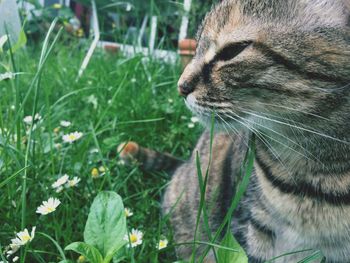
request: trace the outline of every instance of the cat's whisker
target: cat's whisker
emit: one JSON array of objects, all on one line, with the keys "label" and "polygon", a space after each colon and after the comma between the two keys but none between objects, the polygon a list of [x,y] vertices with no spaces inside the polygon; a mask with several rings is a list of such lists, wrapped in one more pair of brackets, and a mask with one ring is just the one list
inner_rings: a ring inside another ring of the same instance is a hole
[{"label": "cat's whisker", "polygon": [[228,117],[240,123],[246,127],[258,137],[262,143],[264,143],[274,156],[284,168],[288,175],[295,184],[297,184],[297,183],[292,175],[291,171],[286,166],[281,159],[278,153],[269,142],[268,143],[264,137],[265,136],[273,140],[275,140],[274,139],[265,133],[262,132],[256,129],[247,123],[244,118],[241,117],[237,114],[233,112],[232,112],[236,117],[240,118],[243,122],[240,121],[236,119],[233,116],[229,115],[225,115]]},{"label": "cat's whisker", "polygon": [[258,103],[264,105],[268,106],[280,108],[288,110],[293,111],[300,113],[318,118],[329,121],[330,119],[313,113],[309,113],[304,111],[289,107],[280,105],[272,104],[268,103],[260,102]]},{"label": "cat's whisker", "polygon": [[220,118],[219,119],[223,122],[223,126],[227,133],[230,137],[233,143],[234,141],[234,140],[231,135],[231,133],[227,130],[226,126],[233,131],[236,135],[240,137],[247,148],[250,148],[249,143],[245,140],[246,139],[242,137],[237,129],[231,125],[230,127],[229,123],[224,120],[225,119],[220,116],[220,115],[216,113],[216,116]]},{"label": "cat's whisker", "polygon": [[298,125],[305,128],[312,129],[312,127],[305,124],[301,122],[296,121],[290,118],[287,118],[273,114],[264,112],[258,112],[251,110],[250,111],[256,114],[261,114],[265,116],[273,118],[278,120],[279,119],[286,122],[287,123],[297,126]]},{"label": "cat's whisker", "polygon": [[345,144],[350,145],[350,142],[342,140],[338,138],[333,137],[329,135],[325,134],[312,130],[308,129],[298,126],[284,122],[266,117],[255,113],[253,112],[246,111],[242,111],[243,113],[251,115],[262,119],[266,120],[283,125],[294,128],[311,133],[319,136],[337,141]]},{"label": "cat's whisker", "polygon": [[[292,140],[284,135],[274,130],[263,125],[248,119],[246,120],[240,117],[242,120],[254,124],[252,125],[257,125],[274,133],[280,136],[288,141],[304,150],[308,153],[311,154],[310,152],[309,152],[303,147],[299,144],[293,140]],[[309,157],[302,153],[296,150],[276,139],[264,133],[266,136],[278,143],[287,148],[304,157],[309,160],[313,160],[309,158]]]},{"label": "cat's whisker", "polygon": [[[295,152],[300,155],[301,155],[307,159],[308,160],[314,161],[320,164],[329,174],[333,175],[332,170],[331,172],[324,163],[318,158],[304,147],[293,140],[292,140],[284,135],[273,130],[261,124],[255,122],[251,120],[246,120],[249,122],[259,126],[272,132],[276,134],[289,141],[295,145],[299,147],[309,155],[312,157],[310,158],[306,155],[302,154],[302,153],[295,150],[293,151]],[[280,144],[284,146],[286,146],[286,145],[277,140],[273,140]],[[291,150],[293,150],[293,148],[291,148],[287,147]]]}]

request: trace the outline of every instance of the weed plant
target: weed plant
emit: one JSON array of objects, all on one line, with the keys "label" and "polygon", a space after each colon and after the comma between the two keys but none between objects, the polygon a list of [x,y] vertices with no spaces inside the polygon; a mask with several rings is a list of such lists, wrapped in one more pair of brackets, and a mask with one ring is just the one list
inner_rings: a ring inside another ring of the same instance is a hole
[{"label": "weed plant", "polygon": [[[131,169],[118,162],[116,147],[123,141],[134,140],[147,147],[169,152],[183,158],[187,158],[201,129],[197,124],[193,125],[189,111],[185,109],[183,101],[177,94],[176,85],[180,70],[177,65],[169,65],[139,55],[129,58],[110,55],[97,51],[82,78],[76,81],[77,73],[85,52],[78,44],[70,43],[69,47],[61,43],[57,43],[49,50],[55,36],[51,36],[44,44],[41,50],[28,48],[11,55],[9,51],[1,53],[1,72],[13,72],[20,73],[12,78],[0,81],[0,226],[0,243],[3,250],[18,231],[35,226],[38,233],[31,243],[26,254],[25,262],[56,262],[62,259],[56,245],[63,247],[72,242],[81,240],[90,205],[96,194],[102,190],[112,190],[121,195],[125,206],[131,209],[133,214],[127,221],[129,227],[140,229],[144,233],[143,242],[131,257],[138,262],[158,261],[157,243],[162,236],[171,241],[171,232],[160,216],[160,203],[162,192],[168,181],[167,175],[162,173],[144,174],[136,167]],[[66,188],[57,194],[52,185],[63,174],[68,174],[70,178],[77,177],[81,180],[75,187]],[[62,202],[54,213],[47,215],[36,214],[37,207],[50,197],[56,197]],[[73,143],[64,143],[62,136],[75,131],[83,133],[83,137]],[[159,262],[168,262],[174,259],[172,250],[159,256]],[[23,121],[28,116],[33,116],[34,122],[30,126]],[[71,122],[70,127],[63,127],[59,124],[62,120]],[[68,258],[74,259],[76,254],[68,253]],[[35,118],[38,113],[41,117]],[[46,235],[52,238],[54,243]]]}]

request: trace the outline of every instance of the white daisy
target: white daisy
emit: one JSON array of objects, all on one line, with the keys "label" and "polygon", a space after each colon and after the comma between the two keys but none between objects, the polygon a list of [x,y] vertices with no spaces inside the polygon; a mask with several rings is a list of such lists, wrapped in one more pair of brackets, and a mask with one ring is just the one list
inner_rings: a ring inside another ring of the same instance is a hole
[{"label": "white daisy", "polygon": [[[30,114],[29,116],[25,116],[23,120],[26,123],[24,124],[31,125],[33,121],[33,118]],[[43,118],[39,115],[41,114],[36,113],[34,117],[34,121],[39,121]]]},{"label": "white daisy", "polygon": [[36,213],[43,214],[41,215],[46,215],[55,211],[58,206],[59,206],[61,202],[57,199],[52,197],[47,200],[49,201],[43,201],[42,205],[37,208]]},{"label": "white daisy", "polygon": [[63,186],[58,186],[60,187],[56,188],[55,192],[58,193],[62,192],[63,188],[64,190]]},{"label": "white daisy", "polygon": [[140,231],[136,229],[132,229],[132,231],[128,234],[130,235],[126,234],[123,239],[129,242],[128,247],[135,247],[142,244],[143,233]]},{"label": "white daisy", "polygon": [[52,188],[58,188],[66,183],[67,183],[68,179],[69,181],[69,176],[66,174],[57,179],[57,181],[56,181],[52,184]]},{"label": "white daisy", "polygon": [[23,120],[27,125],[30,125],[31,124],[33,119],[32,116],[25,116]]},{"label": "white daisy", "polygon": [[6,252],[6,256],[8,257],[14,254],[20,249],[21,245],[21,241],[17,238],[11,240],[12,243],[9,246],[10,248],[11,249]]},{"label": "white daisy", "polygon": [[[31,233],[30,235],[26,227],[23,231],[21,231],[16,234],[17,236],[16,238],[11,240],[13,244],[18,245],[18,244],[23,245],[27,244],[27,243],[32,241],[34,239],[35,235],[36,226],[35,228],[35,225],[32,229]],[[19,243],[17,242],[18,240],[19,242]]]},{"label": "white daisy", "polygon": [[11,72],[7,72],[0,74],[0,81],[8,79],[12,79],[14,78],[16,74]]},{"label": "white daisy", "polygon": [[133,214],[132,210],[128,208],[125,208],[124,210],[126,218],[127,217],[131,217]]},{"label": "white daisy", "polygon": [[57,143],[53,145],[55,146],[54,147],[58,150],[62,148],[62,144],[58,143]]},{"label": "white daisy", "polygon": [[18,256],[17,256],[13,258],[12,261],[13,262],[17,262],[19,258]]},{"label": "white daisy", "polygon": [[191,117],[191,122],[194,123],[198,123],[200,121],[199,118],[194,116],[195,117]]},{"label": "white daisy", "polygon": [[158,248],[160,250],[167,247],[168,243],[168,240],[166,239],[161,239],[160,241],[159,239]]},{"label": "white daisy", "polygon": [[15,238],[13,239],[11,239],[11,243],[9,246],[10,248],[11,249],[6,252],[7,256],[8,257],[12,255],[18,251],[21,246],[25,245],[33,240],[35,236],[35,232],[36,228],[35,225],[32,229],[31,233],[29,234],[28,230],[25,228],[24,230],[17,233]]},{"label": "white daisy", "polygon": [[77,186],[77,185],[81,180],[81,179],[77,177],[73,177],[73,178],[72,180],[68,180],[67,185],[69,187],[73,187]]},{"label": "white daisy", "polygon": [[63,120],[61,122],[60,120],[60,125],[63,127],[69,127],[71,124],[71,122]]},{"label": "white daisy", "polygon": [[98,153],[100,151],[96,148],[92,148],[90,151],[90,154]]},{"label": "white daisy", "polygon": [[103,166],[101,166],[98,168],[99,172],[104,173],[106,172],[106,168]]},{"label": "white daisy", "polygon": [[91,95],[87,98],[87,102],[92,104],[94,109],[97,109],[98,105],[98,100],[96,96],[95,95]]},{"label": "white daisy", "polygon": [[195,124],[193,123],[189,123],[188,125],[188,129],[189,128],[191,129],[195,127]]},{"label": "white daisy", "polygon": [[83,135],[83,133],[79,132],[75,131],[77,132],[70,133],[65,135],[64,134],[62,138],[65,143],[72,143],[77,140],[81,138]]}]

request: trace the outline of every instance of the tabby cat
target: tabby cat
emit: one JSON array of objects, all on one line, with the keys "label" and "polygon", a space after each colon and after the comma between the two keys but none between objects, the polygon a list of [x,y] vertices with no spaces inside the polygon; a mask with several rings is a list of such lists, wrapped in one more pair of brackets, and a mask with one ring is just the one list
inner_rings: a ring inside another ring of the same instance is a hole
[{"label": "tabby cat", "polygon": [[[247,253],[250,262],[262,262],[288,252],[306,249],[321,250],[327,262],[338,263],[350,262],[350,37],[349,0],[224,0],[208,13],[198,33],[196,55],[184,71],[178,83],[179,92],[184,96],[187,105],[208,127],[214,111],[216,126],[221,129],[215,133],[212,152],[213,158],[206,193],[209,212],[209,223],[214,233],[223,220],[233,196],[233,191],[250,136],[254,134],[256,138],[256,155],[253,172],[248,189],[233,217],[232,231]],[[163,213],[170,213],[176,242],[191,242],[193,238],[200,196],[195,160],[196,151],[200,154],[203,171],[208,166],[210,134],[207,130],[201,137],[190,160],[183,162],[167,154],[161,154],[129,142],[120,153],[126,161],[133,157],[139,160],[144,169],[166,169],[173,172],[172,179],[163,199]],[[312,252],[309,251],[284,257],[274,262],[296,262]],[[192,251],[192,246],[181,246],[177,251],[179,258],[190,258]],[[214,254],[208,254],[206,262],[215,262]],[[207,239],[203,226],[201,227],[201,239]]]}]

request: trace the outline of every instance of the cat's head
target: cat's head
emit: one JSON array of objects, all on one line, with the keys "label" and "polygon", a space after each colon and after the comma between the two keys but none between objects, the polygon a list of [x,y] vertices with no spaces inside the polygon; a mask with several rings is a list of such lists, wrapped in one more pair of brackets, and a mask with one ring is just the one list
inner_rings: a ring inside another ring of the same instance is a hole
[{"label": "cat's head", "polygon": [[218,122],[242,122],[263,117],[270,117],[266,114],[288,115],[300,120],[307,116],[319,115],[326,116],[349,99],[344,97],[350,90],[350,41],[349,12],[346,7],[350,0],[224,0],[207,15],[198,33],[196,55],[184,71],[178,83],[179,91],[185,96],[188,107],[205,120],[210,118],[212,110],[216,110]]}]

